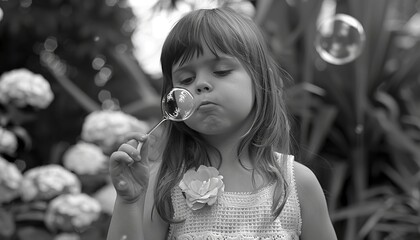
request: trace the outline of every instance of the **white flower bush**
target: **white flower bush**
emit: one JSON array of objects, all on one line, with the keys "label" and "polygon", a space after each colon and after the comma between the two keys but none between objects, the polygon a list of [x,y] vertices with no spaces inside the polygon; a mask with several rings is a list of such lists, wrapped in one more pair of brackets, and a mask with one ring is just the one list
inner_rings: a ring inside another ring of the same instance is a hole
[{"label": "white flower bush", "polygon": [[61,233],[57,235],[54,238],[54,240],[81,240],[81,238],[78,234],[74,233]]},{"label": "white flower bush", "polygon": [[49,106],[52,101],[54,96],[49,83],[43,76],[39,74],[35,74],[27,69],[21,68],[23,69],[18,69],[12,70],[1,75],[0,80],[0,102],[6,105],[8,104],[12,104],[18,107],[22,107],[31,106],[36,108],[43,109]]},{"label": "white flower bush", "polygon": [[0,156],[0,204],[8,202],[14,199],[19,196],[20,192],[19,193],[21,183],[22,181],[22,175],[15,164],[9,162]]},{"label": "white flower bush", "polygon": [[96,192],[92,197],[96,199],[100,204],[103,212],[109,215],[112,215],[114,206],[115,200],[117,196],[116,190],[112,184],[107,184]]},{"label": "white flower bush", "polygon": [[224,184],[222,180],[223,176],[219,175],[219,173],[217,169],[213,167],[209,167],[202,165],[196,170],[190,169],[184,174],[183,178],[179,184],[179,186],[185,194],[186,200],[187,205],[193,210],[197,210],[203,208],[206,204],[210,206],[217,202],[217,198],[224,192]]},{"label": "white flower bush", "polygon": [[48,206],[45,217],[45,223],[48,228],[54,231],[59,230],[67,232],[78,232],[82,231],[88,227],[99,218],[101,211],[101,207],[98,201],[86,194],[82,193],[75,194],[64,194],[57,197],[52,200]]},{"label": "white flower bush", "polygon": [[96,174],[101,172],[105,172],[108,166],[108,158],[97,145],[80,141],[76,144],[71,147],[64,153],[63,158],[63,164],[65,168],[70,170],[76,173],[81,175],[85,174],[90,175]]},{"label": "white flower bush", "polygon": [[13,155],[15,154],[18,147],[18,141],[16,135],[12,132],[4,128],[0,127],[0,153],[5,153],[9,155]]},{"label": "white flower bush", "polygon": [[20,191],[21,191],[21,196],[24,201],[43,200],[49,200],[61,194],[68,193],[81,193],[81,185],[80,181],[75,174],[74,174],[60,165],[52,164],[37,167],[30,169],[24,173]]},{"label": "white flower bush", "polygon": [[145,133],[150,129],[147,123],[120,111],[103,110],[101,111],[95,111],[91,113],[86,117],[82,127],[82,131],[81,136],[84,141],[96,144],[101,147],[104,153],[108,154],[115,150],[114,148],[121,144],[125,135],[130,132],[141,132]]}]

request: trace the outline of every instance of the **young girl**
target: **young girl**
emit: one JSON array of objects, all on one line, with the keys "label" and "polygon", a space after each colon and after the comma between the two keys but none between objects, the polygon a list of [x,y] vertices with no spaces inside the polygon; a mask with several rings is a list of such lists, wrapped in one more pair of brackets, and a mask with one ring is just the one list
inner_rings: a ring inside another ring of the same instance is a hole
[{"label": "young girl", "polygon": [[[147,135],[137,133],[130,136],[135,139],[121,145],[119,149],[111,155],[110,172],[117,194],[113,215],[107,238],[118,240],[125,239],[289,239],[337,239],[329,217],[323,192],[315,176],[308,168],[294,161],[289,154],[289,125],[283,99],[282,82],[278,68],[270,56],[261,33],[252,20],[228,9],[195,10],[181,19],[170,32],[164,44],[161,59],[164,83],[163,96],[174,87],[181,87],[190,91],[198,102],[198,107],[191,117],[183,122],[167,122],[164,135],[159,138],[166,141],[162,150],[162,158],[157,168],[150,167],[148,160],[148,144]],[[143,144],[139,153],[136,144]]]}]

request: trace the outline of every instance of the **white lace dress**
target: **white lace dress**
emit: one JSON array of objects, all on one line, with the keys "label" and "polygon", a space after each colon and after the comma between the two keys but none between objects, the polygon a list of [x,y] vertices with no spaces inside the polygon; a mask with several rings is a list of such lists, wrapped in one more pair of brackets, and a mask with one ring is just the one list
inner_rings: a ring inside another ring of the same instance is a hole
[{"label": "white lace dress", "polygon": [[289,186],[291,190],[287,201],[279,217],[272,221],[271,212],[272,200],[274,189],[274,184],[270,184],[262,188],[256,192],[249,193],[239,192],[224,192],[219,198],[217,203],[211,207],[205,207],[199,210],[193,211],[187,205],[184,197],[179,187],[175,188],[172,194],[172,198],[175,219],[185,219],[185,221],[180,223],[170,224],[168,239],[173,240],[232,240],[241,239],[252,240],[256,239],[267,240],[298,240],[301,232],[301,218],[300,207],[295,182],[293,164],[293,157],[289,156],[287,164],[287,176],[290,182]]}]

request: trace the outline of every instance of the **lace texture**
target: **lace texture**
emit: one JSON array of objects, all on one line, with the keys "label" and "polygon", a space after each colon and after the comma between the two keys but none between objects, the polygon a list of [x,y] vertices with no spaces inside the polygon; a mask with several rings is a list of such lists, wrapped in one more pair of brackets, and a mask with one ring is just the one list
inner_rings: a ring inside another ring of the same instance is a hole
[{"label": "lace texture", "polygon": [[[293,164],[293,156],[289,156],[287,163],[287,179],[289,179],[290,194],[286,203],[280,215],[273,222],[271,214],[272,199],[274,191],[274,184],[270,184],[255,192],[224,192],[219,198],[217,203],[210,207],[207,206],[197,211],[193,211],[186,205],[186,201],[179,187],[175,187],[172,193],[172,201],[174,208],[174,215],[175,219],[186,219],[180,223],[171,224],[168,237],[169,240],[234,240],[238,239],[252,240],[256,239],[269,240],[298,240],[301,232],[301,222],[300,207],[295,184]],[[282,159],[279,153],[278,160]]]}]

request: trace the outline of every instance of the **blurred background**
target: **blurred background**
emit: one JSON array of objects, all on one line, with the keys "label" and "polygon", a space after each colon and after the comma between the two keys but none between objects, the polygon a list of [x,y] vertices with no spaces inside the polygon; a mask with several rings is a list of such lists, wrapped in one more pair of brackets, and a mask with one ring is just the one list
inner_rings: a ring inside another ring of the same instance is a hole
[{"label": "blurred background", "polygon": [[148,129],[161,119],[160,104],[161,73],[159,60],[161,47],[166,34],[179,17],[194,9],[227,5],[254,19],[261,28],[279,66],[285,71],[287,102],[293,124],[293,154],[313,170],[324,188],[331,217],[339,239],[420,239],[420,0],[206,0],[156,0],[152,1],[118,0],[0,0],[0,239],[105,239],[115,196],[106,173],[106,166],[109,155],[121,142],[121,135],[127,132]]}]

